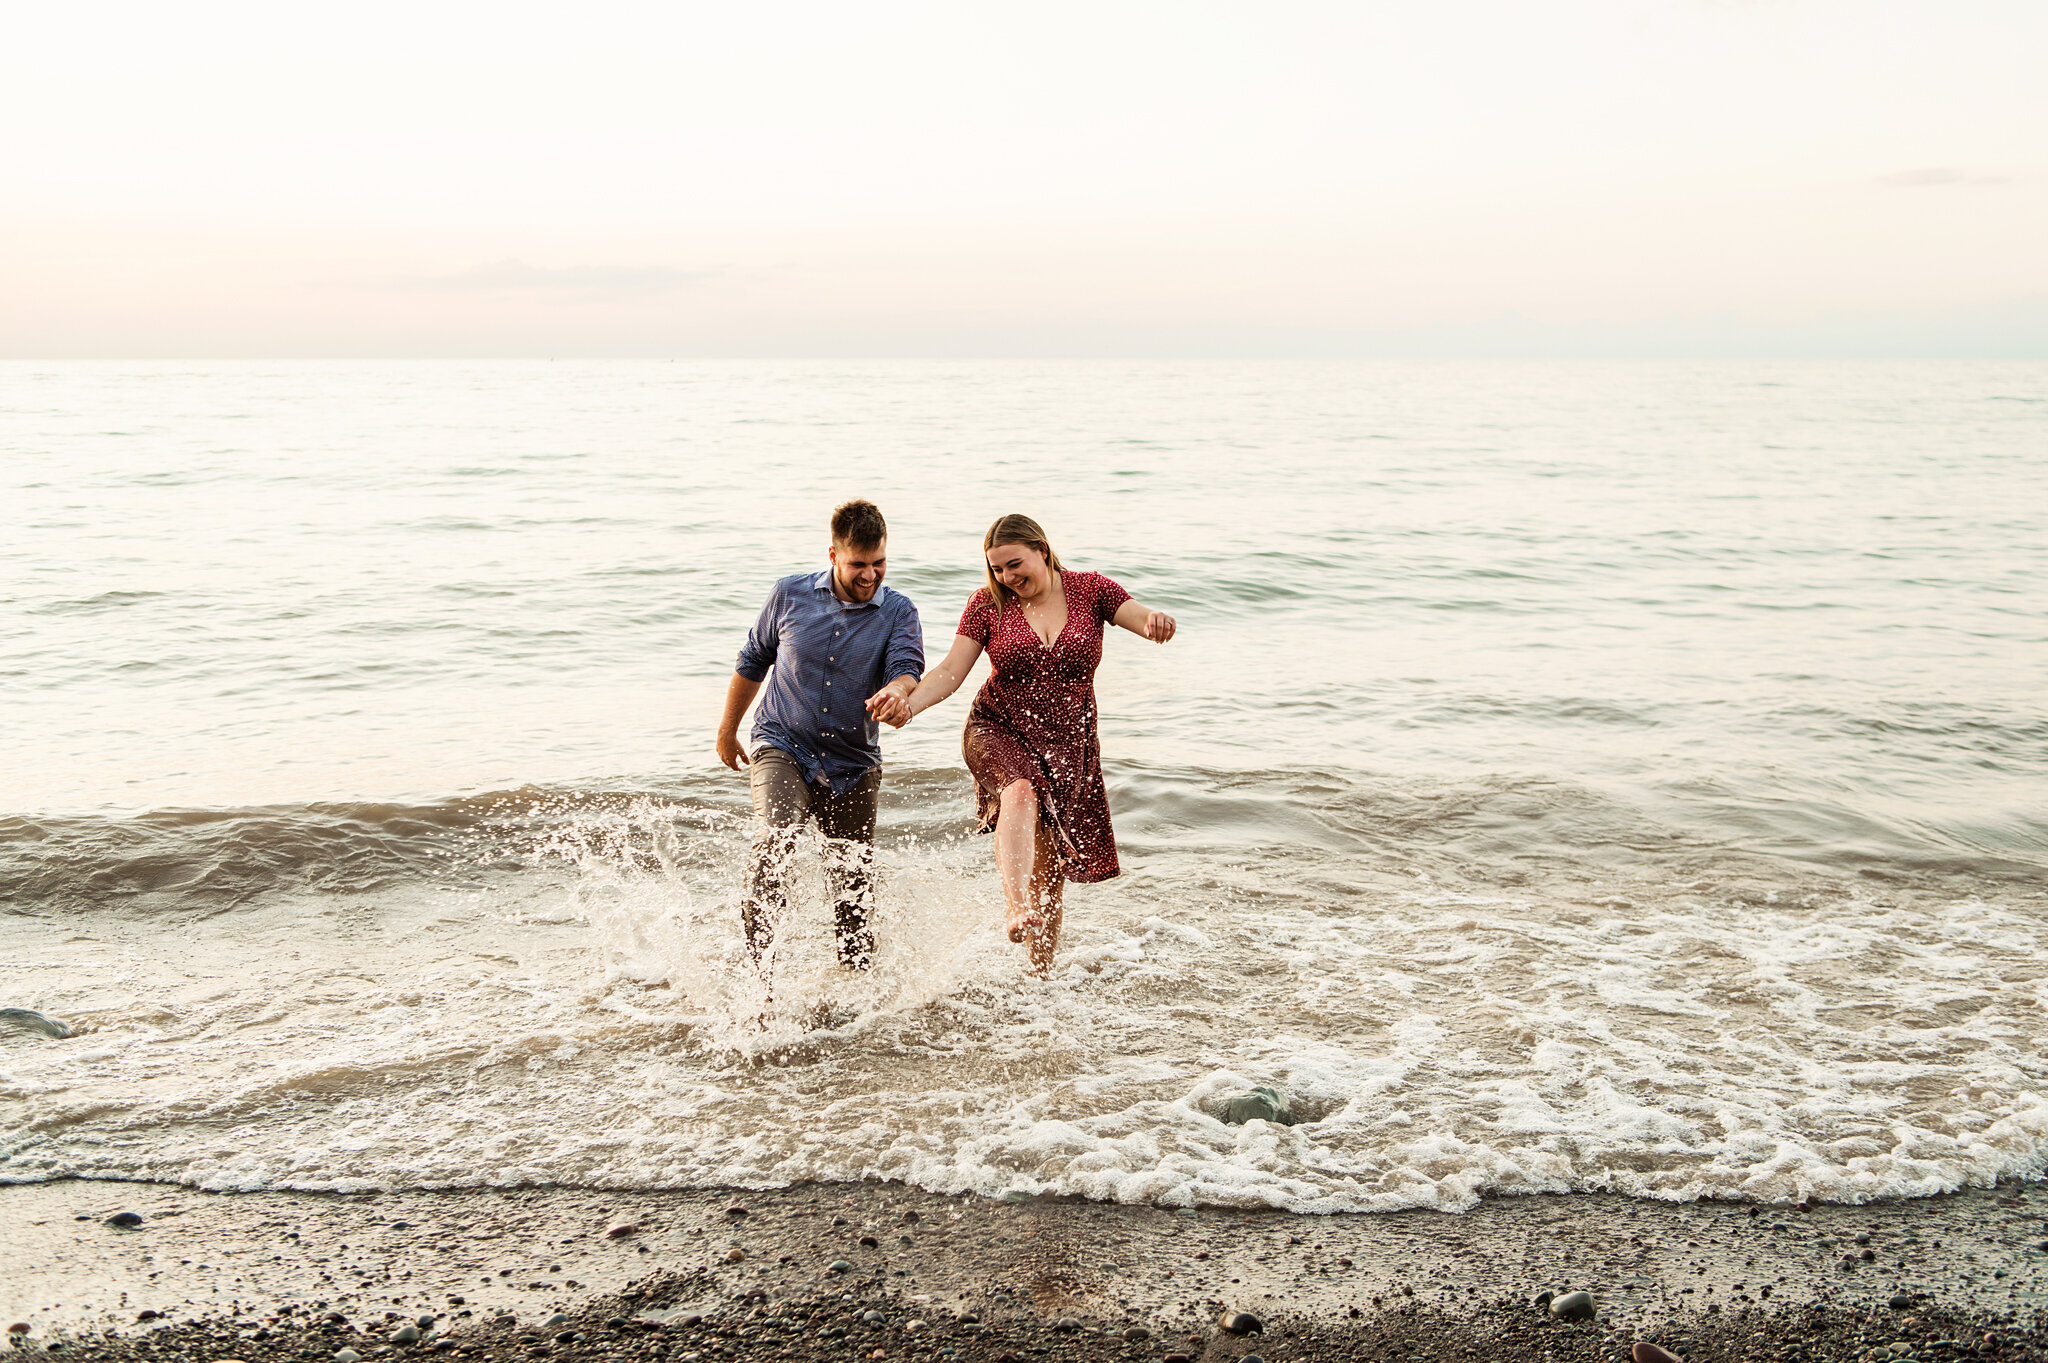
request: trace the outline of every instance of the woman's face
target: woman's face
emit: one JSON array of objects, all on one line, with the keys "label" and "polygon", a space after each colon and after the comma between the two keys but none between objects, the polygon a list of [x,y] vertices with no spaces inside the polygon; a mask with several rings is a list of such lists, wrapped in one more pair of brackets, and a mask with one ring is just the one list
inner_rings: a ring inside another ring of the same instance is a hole
[{"label": "woman's face", "polygon": [[986,555],[991,572],[999,583],[1023,599],[1033,599],[1047,589],[1050,573],[1045,555],[1034,546],[1019,544],[1006,544],[990,548]]}]

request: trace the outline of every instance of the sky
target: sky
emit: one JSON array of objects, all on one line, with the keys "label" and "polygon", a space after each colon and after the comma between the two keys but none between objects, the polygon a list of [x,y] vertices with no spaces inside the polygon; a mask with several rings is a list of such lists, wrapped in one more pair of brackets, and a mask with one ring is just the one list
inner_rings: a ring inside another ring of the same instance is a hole
[{"label": "sky", "polygon": [[1345,0],[1341,3],[865,3],[122,4],[81,2],[12,10],[0,75],[0,356],[805,355],[2048,355],[2048,6],[2037,0]]}]

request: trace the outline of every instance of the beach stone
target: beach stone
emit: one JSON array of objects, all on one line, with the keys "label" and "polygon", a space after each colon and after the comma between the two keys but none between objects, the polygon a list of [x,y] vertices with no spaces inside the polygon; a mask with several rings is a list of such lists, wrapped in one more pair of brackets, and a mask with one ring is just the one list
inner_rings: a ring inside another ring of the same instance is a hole
[{"label": "beach stone", "polygon": [[421,1337],[421,1331],[416,1325],[408,1324],[395,1331],[391,1337],[393,1342],[403,1344],[417,1343]]},{"label": "beach stone", "polygon": [[1912,1298],[1907,1293],[1899,1293],[1892,1296],[1887,1303],[1891,1310],[1905,1310],[1910,1308],[1912,1304]]},{"label": "beach stone", "polygon": [[725,1208],[724,1213],[728,1218],[743,1218],[749,1215],[749,1209],[743,1205],[735,1204]]},{"label": "beach stone", "polygon": [[351,1348],[344,1347],[333,1354],[334,1363],[360,1363],[363,1355]]},{"label": "beach stone", "polygon": [[146,1322],[156,1320],[162,1318],[161,1312],[151,1309],[146,1309],[138,1312],[137,1319],[140,1322]]},{"label": "beach stone", "polygon": [[1082,1327],[1082,1323],[1077,1317],[1067,1316],[1059,1319],[1053,1328],[1064,1333],[1078,1332]]},{"label": "beach stone", "polygon": [[862,1322],[871,1326],[880,1325],[885,1323],[886,1318],[880,1310],[869,1309],[861,1317]]},{"label": "beach stone", "polygon": [[19,1337],[26,1335],[31,1332],[31,1325],[24,1322],[18,1322],[10,1325],[7,1330],[8,1335]]},{"label": "beach stone", "polygon": [[1536,1294],[1532,1303],[1538,1310],[1547,1310],[1555,1295],[1553,1291],[1546,1289]]},{"label": "beach stone", "polygon": [[738,1263],[744,1261],[747,1256],[745,1251],[737,1246],[726,1251],[725,1260],[730,1263]]},{"label": "beach stone", "polygon": [[1854,1242],[1858,1245],[1866,1245],[1870,1244],[1872,1238],[1870,1232],[1860,1232],[1854,1238]]},{"label": "beach stone", "polygon": [[1147,1328],[1140,1326],[1133,1326],[1123,1331],[1122,1338],[1127,1342],[1137,1343],[1149,1338],[1150,1332]]},{"label": "beach stone", "polygon": [[1634,1344],[1631,1351],[1632,1363],[1683,1363],[1678,1356],[1653,1343],[1640,1341]]},{"label": "beach stone", "polygon": [[631,1222],[617,1222],[607,1227],[604,1232],[606,1238],[617,1239],[628,1237],[637,1233],[639,1229],[638,1224]]},{"label": "beach stone", "polygon": [[877,1237],[872,1235],[862,1235],[859,1240],[859,1244],[864,1247],[878,1247],[879,1241]]},{"label": "beach stone", "polygon": [[557,1312],[548,1317],[543,1323],[543,1328],[551,1328],[568,1323],[569,1318],[566,1314]]},{"label": "beach stone", "polygon": [[828,1272],[835,1274],[842,1274],[852,1271],[853,1265],[848,1261],[842,1259],[832,1261],[828,1268]]},{"label": "beach stone", "polygon": [[616,1331],[626,1329],[630,1323],[626,1318],[615,1316],[605,1320],[605,1328]]},{"label": "beach stone", "polygon": [[1590,1320],[1596,1316],[1596,1304],[1590,1292],[1579,1290],[1566,1293],[1553,1299],[1549,1307],[1551,1315],[1557,1319],[1567,1321]]},{"label": "beach stone", "polygon": [[1236,1336],[1243,1336],[1263,1332],[1264,1323],[1256,1316],[1246,1312],[1223,1312],[1218,1320],[1218,1325],[1224,1332]]},{"label": "beach stone", "polygon": [[1183,1352],[1165,1354],[1161,1363],[1192,1363],[1191,1356]]},{"label": "beach stone", "polygon": [[917,1222],[921,1220],[921,1214],[914,1209],[903,1212],[900,1219],[904,1223],[908,1224]]},{"label": "beach stone", "polygon": [[925,1322],[920,1319],[914,1319],[903,1322],[903,1329],[906,1334],[914,1334],[922,1331],[925,1327]]},{"label": "beach stone", "polygon": [[1251,1353],[1243,1356],[1238,1363],[1264,1363],[1262,1356],[1255,1353]]},{"label": "beach stone", "polygon": [[415,1323],[421,1331],[431,1331],[434,1327],[436,1322],[434,1317],[430,1315],[421,1315]]},{"label": "beach stone", "polygon": [[139,1226],[143,1224],[143,1218],[137,1213],[130,1211],[120,1211],[105,1218],[104,1223],[109,1226],[121,1228],[130,1228]]},{"label": "beach stone", "polygon": [[1284,1096],[1274,1087],[1260,1085],[1246,1092],[1232,1095],[1222,1101],[1218,1113],[1219,1120],[1229,1124],[1243,1124],[1254,1119],[1282,1125],[1292,1125],[1296,1121]]}]

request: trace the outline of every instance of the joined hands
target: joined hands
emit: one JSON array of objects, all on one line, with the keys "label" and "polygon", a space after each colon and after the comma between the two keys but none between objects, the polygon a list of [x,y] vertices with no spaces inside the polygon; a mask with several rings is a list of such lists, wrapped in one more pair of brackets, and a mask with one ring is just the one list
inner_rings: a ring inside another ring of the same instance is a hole
[{"label": "joined hands", "polygon": [[882,689],[866,700],[865,706],[871,718],[895,728],[901,728],[913,718],[913,714],[902,692],[892,684]]}]

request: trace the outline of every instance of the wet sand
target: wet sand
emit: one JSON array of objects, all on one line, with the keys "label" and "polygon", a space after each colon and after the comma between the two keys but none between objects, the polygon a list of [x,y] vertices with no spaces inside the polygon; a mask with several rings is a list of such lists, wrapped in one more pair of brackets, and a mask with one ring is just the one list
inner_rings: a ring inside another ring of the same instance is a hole
[{"label": "wet sand", "polygon": [[[1613,1359],[1639,1339],[1661,1340],[1685,1357],[1863,1357],[1874,1343],[1908,1341],[1899,1358],[2035,1356],[2048,1266],[2048,1198],[2033,1184],[1861,1207],[1651,1203],[1603,1195],[1490,1199],[1462,1216],[1426,1212],[1317,1218],[1269,1212],[1185,1211],[1052,1199],[1005,1203],[876,1184],[802,1185],[780,1190],[610,1194],[560,1189],[344,1194],[206,1194],[175,1186],[73,1181],[0,1187],[10,1270],[0,1278],[0,1318],[30,1327],[16,1348],[60,1358],[330,1358],[339,1349],[478,1357],[818,1358],[1099,1356],[1130,1359],[1430,1355]],[[1591,1323],[1559,1324],[1529,1303],[1539,1290],[1589,1289],[1600,1313]],[[1254,1312],[1267,1328],[1241,1339],[1216,1328],[1222,1311]],[[424,1316],[433,1320],[417,1345],[391,1336]],[[105,1223],[121,1211],[141,1218],[132,1228]]]}]

